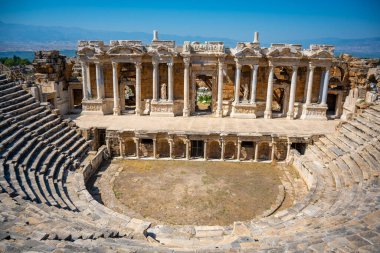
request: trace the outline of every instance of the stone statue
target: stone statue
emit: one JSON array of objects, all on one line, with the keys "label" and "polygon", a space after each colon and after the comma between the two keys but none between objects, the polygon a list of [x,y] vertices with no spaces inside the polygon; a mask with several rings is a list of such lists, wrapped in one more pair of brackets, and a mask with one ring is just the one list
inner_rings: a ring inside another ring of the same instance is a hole
[{"label": "stone statue", "polygon": [[248,97],[249,91],[248,84],[244,84],[243,89],[243,101],[248,101]]},{"label": "stone statue", "polygon": [[163,100],[167,100],[167,84],[165,83],[164,82],[161,86],[161,99]]}]

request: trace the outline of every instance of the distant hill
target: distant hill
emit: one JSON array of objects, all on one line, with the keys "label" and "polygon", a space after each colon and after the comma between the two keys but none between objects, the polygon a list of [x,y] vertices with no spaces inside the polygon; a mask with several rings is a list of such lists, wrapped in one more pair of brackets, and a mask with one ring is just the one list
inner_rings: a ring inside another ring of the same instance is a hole
[{"label": "distant hill", "polygon": [[[33,25],[13,24],[5,23],[0,21],[0,51],[23,51],[46,50],[54,49],[61,50],[75,50],[78,40],[102,40],[107,43],[111,40],[124,39],[141,40],[145,43],[150,43],[153,34],[142,32],[128,32],[112,31],[90,30],[74,27],[38,26]],[[293,40],[273,41],[273,43],[291,43],[302,44],[304,48],[308,48],[310,44],[331,44],[336,46],[336,54],[343,53],[341,52],[352,54],[355,56],[380,58],[380,37],[357,39],[322,38],[299,40]],[[165,34],[159,34],[159,38],[165,40],[175,40],[177,45],[181,45],[185,41],[223,41],[227,47],[234,47],[238,41],[230,38],[195,36],[184,36]],[[261,42],[262,46],[269,46],[271,42],[263,40]]]}]

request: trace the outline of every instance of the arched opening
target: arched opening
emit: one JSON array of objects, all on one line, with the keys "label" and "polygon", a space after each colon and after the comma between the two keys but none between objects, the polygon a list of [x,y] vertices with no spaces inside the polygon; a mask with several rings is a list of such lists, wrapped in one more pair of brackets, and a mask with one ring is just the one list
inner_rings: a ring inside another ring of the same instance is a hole
[{"label": "arched opening", "polygon": [[157,156],[160,158],[166,158],[170,157],[170,146],[167,139],[159,139],[157,143]]},{"label": "arched opening", "polygon": [[129,139],[125,141],[125,154],[127,157],[131,157],[136,156],[136,146],[135,142],[131,139]]},{"label": "arched opening", "polygon": [[275,148],[274,155],[276,160],[281,161],[285,160],[287,155],[287,143],[285,142],[277,142],[275,146]]},{"label": "arched opening", "polygon": [[185,158],[186,156],[186,146],[182,139],[176,139],[174,142],[173,150],[173,154],[174,158]]},{"label": "arched opening", "polygon": [[211,159],[220,159],[221,157],[221,148],[219,142],[214,140],[215,141],[210,141],[208,144],[208,158]]},{"label": "arched opening", "polygon": [[227,160],[231,160],[236,159],[236,146],[234,142],[230,141],[225,144],[225,151],[224,158]]},{"label": "arched opening", "polygon": [[268,142],[262,142],[259,144],[258,159],[259,160],[263,161],[267,160],[270,160],[271,154],[271,148]]},{"label": "arched opening", "polygon": [[140,146],[140,156],[143,157],[153,157],[153,139],[141,139]]},{"label": "arched opening", "polygon": [[241,144],[241,150],[240,159],[243,160],[252,160],[254,156],[254,142],[252,141],[242,141]]}]

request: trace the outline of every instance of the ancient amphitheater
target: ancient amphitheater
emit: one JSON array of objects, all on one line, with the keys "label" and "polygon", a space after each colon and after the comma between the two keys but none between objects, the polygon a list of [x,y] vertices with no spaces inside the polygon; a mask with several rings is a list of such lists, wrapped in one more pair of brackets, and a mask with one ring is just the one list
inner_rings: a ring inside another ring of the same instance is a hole
[{"label": "ancient amphitheater", "polygon": [[[303,51],[300,45],[274,44],[269,48],[261,48],[257,40],[252,43],[239,43],[236,48],[224,48],[223,43],[187,43],[182,47],[175,47],[175,42],[155,40],[147,47],[136,41],[111,41],[109,46],[101,42],[80,42],[78,50],[79,60],[66,60],[56,52],[37,52],[35,62],[37,86],[29,86],[0,75],[0,190],[0,252],[357,252],[378,252],[380,247],[380,106],[375,93],[365,86],[369,68],[376,68],[376,63],[344,56],[335,59],[332,46],[315,46]],[[288,176],[288,181],[274,206],[252,220],[236,221],[227,226],[208,226],[160,224],[119,213],[95,200],[86,187],[87,183],[105,161],[112,158],[117,159],[176,160],[211,160],[215,162],[268,162],[292,165],[308,187],[306,195],[295,200],[289,208],[278,210],[288,189],[293,189],[297,197],[296,179]],[[125,77],[126,85],[132,86],[136,98],[132,114],[127,99],[120,99],[119,92],[124,93],[122,71],[133,69],[133,78]],[[203,111],[196,97],[198,84],[210,84],[211,96],[210,107]],[[76,90],[83,87],[82,114],[60,115],[78,110]],[[164,72],[166,80],[159,79]]]}]

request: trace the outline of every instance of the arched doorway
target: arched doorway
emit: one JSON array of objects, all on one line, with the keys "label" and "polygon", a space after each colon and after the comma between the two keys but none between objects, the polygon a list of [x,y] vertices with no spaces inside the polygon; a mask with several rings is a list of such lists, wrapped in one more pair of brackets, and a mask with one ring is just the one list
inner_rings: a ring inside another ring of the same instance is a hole
[{"label": "arched doorway", "polygon": [[208,143],[208,158],[211,159],[220,159],[221,157],[221,148],[219,142],[214,140]]}]

